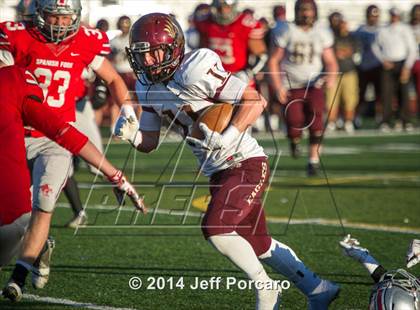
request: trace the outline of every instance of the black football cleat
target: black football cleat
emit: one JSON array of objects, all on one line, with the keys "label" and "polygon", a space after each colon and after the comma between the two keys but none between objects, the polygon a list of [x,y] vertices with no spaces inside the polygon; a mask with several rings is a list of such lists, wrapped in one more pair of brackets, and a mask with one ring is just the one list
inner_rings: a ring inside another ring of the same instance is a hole
[{"label": "black football cleat", "polygon": [[317,176],[319,173],[320,167],[319,163],[308,163],[307,168],[307,174],[309,177],[313,176]]}]

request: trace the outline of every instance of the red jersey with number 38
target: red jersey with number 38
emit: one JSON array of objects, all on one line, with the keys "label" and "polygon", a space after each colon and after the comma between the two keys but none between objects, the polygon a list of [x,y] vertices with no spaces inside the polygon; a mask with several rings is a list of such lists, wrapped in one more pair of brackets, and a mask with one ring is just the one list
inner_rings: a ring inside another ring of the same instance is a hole
[{"label": "red jersey with number 38", "polygon": [[70,122],[75,120],[75,98],[77,94],[78,81],[85,67],[90,66],[94,69],[98,68],[103,60],[101,56],[104,56],[110,53],[110,46],[106,34],[96,29],[90,29],[82,25],[76,35],[58,44],[48,43],[36,28],[30,24],[11,22],[5,22],[0,24],[0,51],[3,50],[10,52],[16,65],[29,69],[36,77],[44,93],[46,103],[54,110],[56,109],[60,116],[65,121]]},{"label": "red jersey with number 38", "polygon": [[200,34],[201,46],[208,48],[216,52],[219,56],[225,69],[230,72],[235,73],[246,68],[248,61],[248,39],[263,39],[264,35],[264,31],[260,23],[251,16],[253,15],[240,13],[237,17],[231,24],[225,25],[218,24],[213,20],[211,15],[204,20],[195,20],[195,26]]}]

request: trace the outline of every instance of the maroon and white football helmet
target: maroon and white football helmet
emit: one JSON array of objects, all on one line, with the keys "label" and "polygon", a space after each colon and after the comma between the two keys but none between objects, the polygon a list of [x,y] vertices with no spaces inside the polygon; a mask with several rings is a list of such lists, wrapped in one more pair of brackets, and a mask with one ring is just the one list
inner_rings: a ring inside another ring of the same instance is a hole
[{"label": "maroon and white football helmet", "polygon": [[[140,17],[133,25],[130,32],[130,46],[126,49],[130,64],[133,70],[142,84],[151,84],[165,81],[172,77],[182,60],[184,55],[184,49],[185,41],[182,29],[173,16],[162,13],[152,13]],[[163,60],[157,59],[153,65],[148,65],[145,58],[147,52],[153,55],[160,49],[163,51]]]}]

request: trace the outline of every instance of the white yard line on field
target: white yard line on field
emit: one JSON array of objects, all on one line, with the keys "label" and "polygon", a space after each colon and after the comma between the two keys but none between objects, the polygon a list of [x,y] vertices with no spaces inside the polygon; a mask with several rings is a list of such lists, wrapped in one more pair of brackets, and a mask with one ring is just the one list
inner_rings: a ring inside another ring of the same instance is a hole
[{"label": "white yard line on field", "polygon": [[[343,219],[343,224],[345,228],[358,229],[370,231],[375,231],[390,232],[408,234],[420,234],[420,228],[395,226],[389,226],[381,224],[374,224],[359,222],[349,222]],[[271,223],[297,225],[301,225],[305,224],[327,226],[341,226],[339,220],[320,218],[294,219],[289,220],[288,218],[284,217],[267,216],[267,222]],[[155,210],[152,207],[148,212],[153,213],[175,216],[184,216],[199,217],[203,216],[203,212],[189,211],[188,212],[171,210],[167,209]],[[94,226],[96,225],[81,227],[79,229],[86,228],[144,228],[150,226],[150,228],[176,228],[175,226],[169,225],[137,225],[118,225],[114,226],[110,225],[104,226]],[[107,206],[95,205],[91,206],[89,205],[86,210],[105,210],[109,211],[118,208],[118,206]],[[69,203],[58,203],[56,207],[63,208],[70,208]],[[180,228],[199,228],[199,225],[179,225]],[[133,208],[129,207],[122,207],[121,211],[133,212]]]},{"label": "white yard line on field", "polygon": [[67,299],[41,296],[30,294],[23,294],[23,299],[31,301],[40,302],[49,304],[53,304],[73,307],[75,308],[79,308],[95,310],[135,310],[135,308],[124,308],[114,307],[103,305],[95,305],[97,304],[79,302]]}]

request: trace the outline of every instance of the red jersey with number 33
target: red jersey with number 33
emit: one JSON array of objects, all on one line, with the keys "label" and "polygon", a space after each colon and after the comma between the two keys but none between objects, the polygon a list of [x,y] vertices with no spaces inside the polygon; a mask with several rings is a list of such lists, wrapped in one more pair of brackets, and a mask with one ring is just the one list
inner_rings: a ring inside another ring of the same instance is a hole
[{"label": "red jersey with number 33", "polygon": [[76,35],[58,44],[48,43],[35,27],[29,24],[12,22],[5,22],[0,24],[0,50],[5,50],[11,53],[14,59],[14,63],[19,66],[29,69],[36,77],[44,93],[46,103],[54,110],[56,109],[60,116],[65,121],[70,122],[75,120],[75,98],[77,94],[78,81],[82,73],[83,69],[89,65],[93,67],[101,63],[101,57],[110,53],[110,46],[106,34],[96,29],[90,29],[82,25]]},{"label": "red jersey with number 33", "polygon": [[195,25],[200,35],[201,47],[206,47],[216,52],[219,56],[225,69],[230,72],[235,73],[246,68],[248,61],[248,39],[263,39],[264,35],[264,31],[260,23],[251,16],[253,15],[240,13],[237,17],[231,24],[223,25],[216,23],[211,16],[208,17],[204,20],[196,20]]}]

